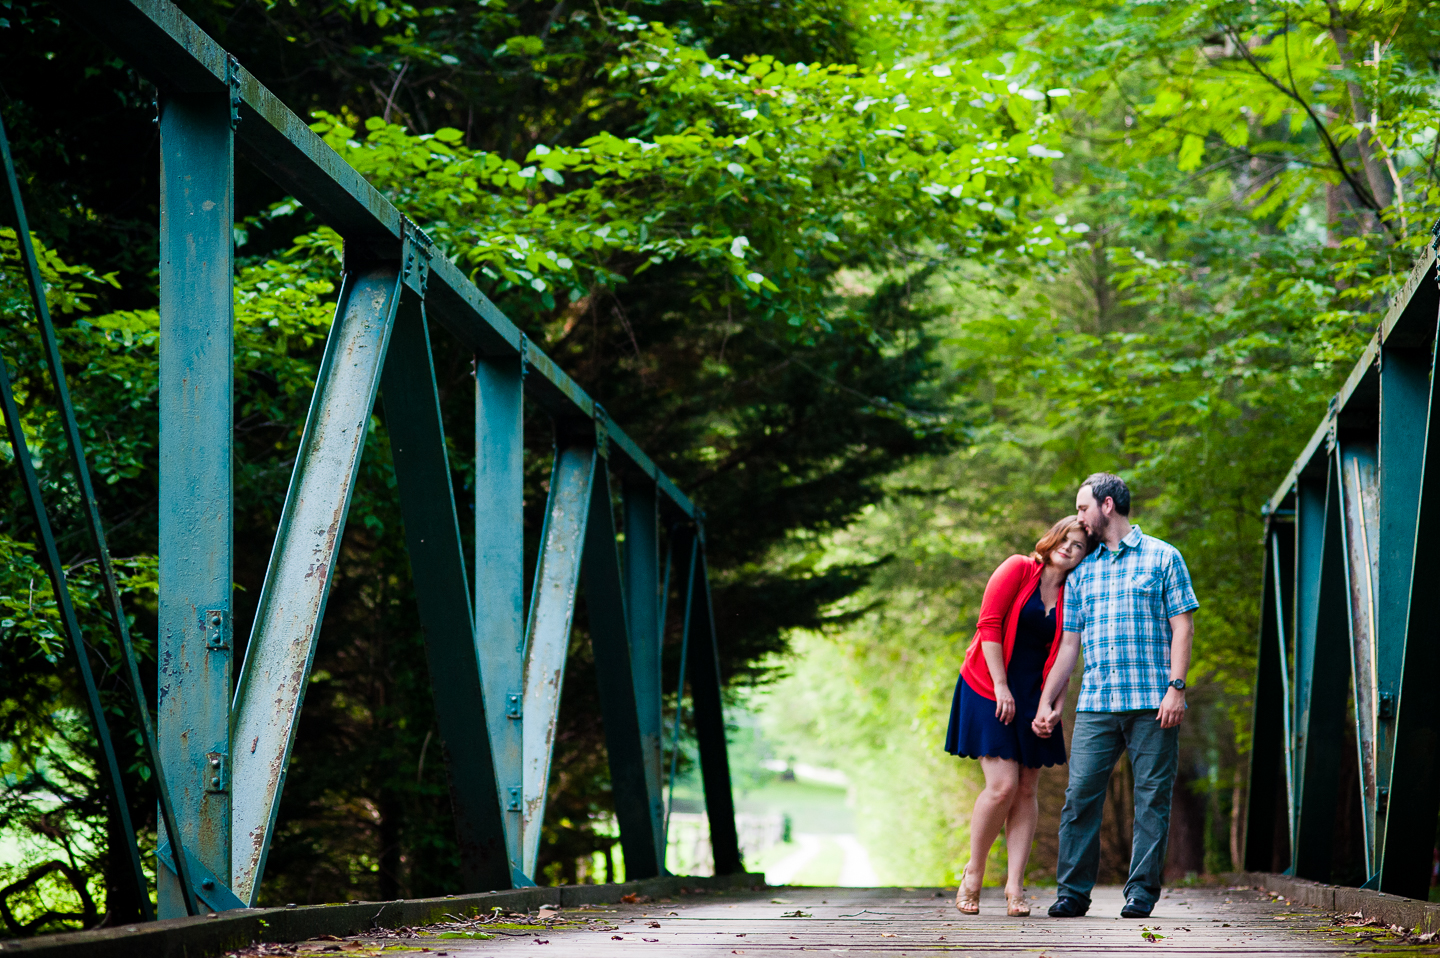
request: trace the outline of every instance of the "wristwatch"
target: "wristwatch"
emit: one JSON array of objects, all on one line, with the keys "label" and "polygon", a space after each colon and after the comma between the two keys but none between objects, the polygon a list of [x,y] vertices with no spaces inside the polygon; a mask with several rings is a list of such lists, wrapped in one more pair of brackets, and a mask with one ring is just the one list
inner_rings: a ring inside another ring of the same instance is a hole
[{"label": "wristwatch", "polygon": [[1182,678],[1177,678],[1168,683],[1169,686],[1182,691],[1187,688],[1187,682]]}]

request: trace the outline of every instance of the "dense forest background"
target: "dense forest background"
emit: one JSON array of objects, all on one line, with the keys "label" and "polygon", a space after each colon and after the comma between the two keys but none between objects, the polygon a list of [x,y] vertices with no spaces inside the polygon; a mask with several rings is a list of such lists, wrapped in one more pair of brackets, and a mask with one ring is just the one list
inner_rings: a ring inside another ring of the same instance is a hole
[{"label": "dense forest background", "polygon": [[[883,880],[949,882],[960,866],[976,771],[938,751],[956,668],[990,569],[1072,506],[1075,482],[1101,468],[1131,480],[1138,523],[1184,550],[1202,602],[1171,865],[1182,874],[1229,870],[1238,839],[1259,579],[1260,510],[1424,243],[1436,211],[1436,9],[1423,3],[1181,3],[1160,5],[862,0],[572,3],[195,0],[180,5],[436,239],[706,509],[725,676],[738,697],[764,688],[774,736],[847,772]],[[0,96],[47,275],[136,635],[154,675],[157,136],[153,88],[48,3],[0,0]],[[265,902],[392,898],[459,891],[448,798],[382,417],[374,418],[261,894]],[[1,916],[13,934],[131,919],[86,726],[13,471],[4,470],[0,547]],[[338,283],[338,238],[241,161],[237,163],[236,636],[247,635]],[[43,380],[11,234],[0,233],[0,348],[12,367],[116,724],[133,728]],[[541,865],[545,881],[574,881],[595,851],[611,847],[607,772],[583,613],[573,641]],[[436,354],[462,520],[473,511],[471,358],[438,335]],[[532,560],[548,470],[551,423],[528,413],[527,529]],[[126,736],[134,814],[153,841],[154,803],[134,735]],[[1351,881],[1356,864],[1342,820],[1334,878]],[[1111,850],[1124,846],[1125,799],[1117,787]],[[1047,814],[1063,782],[1049,777]]]}]

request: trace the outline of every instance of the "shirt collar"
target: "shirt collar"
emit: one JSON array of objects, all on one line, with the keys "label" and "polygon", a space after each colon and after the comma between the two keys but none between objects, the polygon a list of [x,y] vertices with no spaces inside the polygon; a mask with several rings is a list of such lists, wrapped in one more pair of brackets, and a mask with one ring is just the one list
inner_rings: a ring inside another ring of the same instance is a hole
[{"label": "shirt collar", "polygon": [[[1125,537],[1120,540],[1119,548],[1115,549],[1111,554],[1116,557],[1120,555],[1128,548],[1133,549],[1139,547],[1142,536],[1141,528],[1137,525],[1132,525],[1131,531]],[[1102,542],[1101,548],[1109,552],[1109,548],[1108,544]]]}]

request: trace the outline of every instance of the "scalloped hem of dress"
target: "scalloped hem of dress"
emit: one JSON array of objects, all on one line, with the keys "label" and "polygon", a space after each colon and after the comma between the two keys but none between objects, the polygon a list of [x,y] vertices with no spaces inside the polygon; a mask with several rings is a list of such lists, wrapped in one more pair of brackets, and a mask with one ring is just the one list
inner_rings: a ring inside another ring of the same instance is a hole
[{"label": "scalloped hem of dress", "polygon": [[1057,767],[1061,765],[1068,764],[1068,756],[1064,761],[1048,762],[1038,766],[1024,765],[1023,761],[1006,755],[976,755],[963,752],[950,751],[948,748],[947,753],[959,758],[972,759],[978,760],[983,757],[992,757],[1021,762],[1022,766],[1028,768],[1042,768]]}]

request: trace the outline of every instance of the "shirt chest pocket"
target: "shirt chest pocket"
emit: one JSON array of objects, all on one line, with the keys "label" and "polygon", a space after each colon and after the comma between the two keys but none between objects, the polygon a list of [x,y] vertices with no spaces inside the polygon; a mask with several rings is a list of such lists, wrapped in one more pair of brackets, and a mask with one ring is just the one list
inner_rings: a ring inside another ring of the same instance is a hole
[{"label": "shirt chest pocket", "polygon": [[1154,606],[1160,603],[1163,593],[1163,577],[1159,569],[1139,571],[1131,575],[1126,583],[1125,590],[1138,602]]}]

